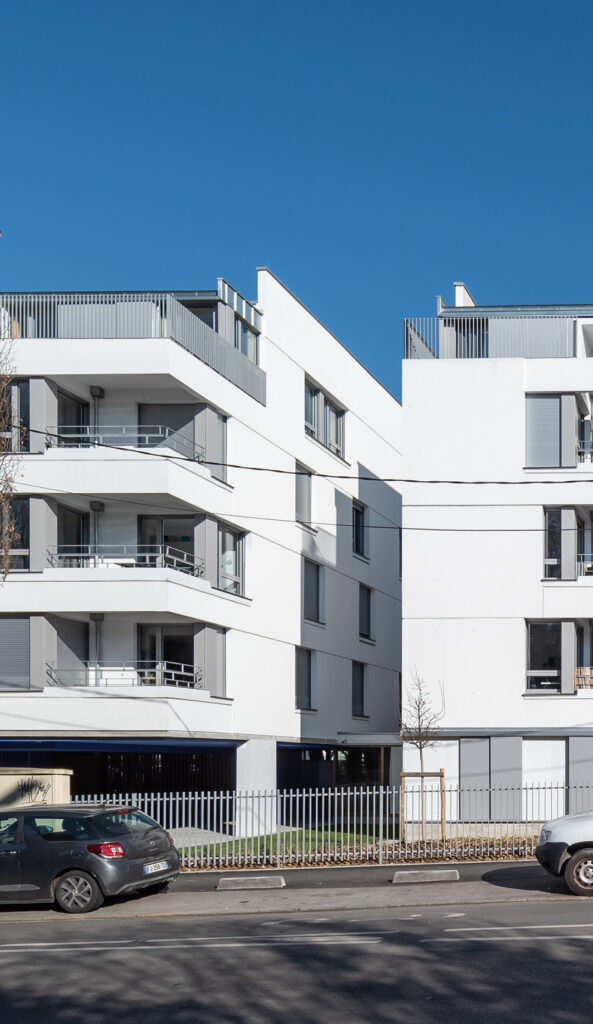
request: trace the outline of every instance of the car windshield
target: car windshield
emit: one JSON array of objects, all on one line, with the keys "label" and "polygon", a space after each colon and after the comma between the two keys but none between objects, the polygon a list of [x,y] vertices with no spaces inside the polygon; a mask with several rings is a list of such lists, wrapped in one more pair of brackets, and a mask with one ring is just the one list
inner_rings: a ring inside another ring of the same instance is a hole
[{"label": "car windshield", "polygon": [[94,824],[103,837],[110,837],[132,835],[145,832],[153,827],[160,827],[154,820],[140,812],[136,811],[124,810],[98,815],[93,818]]}]

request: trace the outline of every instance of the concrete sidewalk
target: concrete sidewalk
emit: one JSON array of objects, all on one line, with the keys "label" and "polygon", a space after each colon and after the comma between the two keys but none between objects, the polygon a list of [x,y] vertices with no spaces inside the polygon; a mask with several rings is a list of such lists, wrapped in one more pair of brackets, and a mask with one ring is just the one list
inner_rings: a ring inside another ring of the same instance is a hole
[{"label": "concrete sidewalk", "polygon": [[[207,891],[195,892],[175,891],[175,886],[167,893],[132,897],[108,904],[92,914],[92,918],[138,918],[221,916],[263,914],[320,913],[334,911],[355,911],[443,905],[468,905],[581,899],[570,894],[563,881],[538,871],[529,875],[518,868],[493,866],[480,881],[436,882],[400,885],[365,886],[324,889],[290,889],[290,876],[286,875],[287,888],[279,890],[249,890],[225,892]],[[0,923],[46,921],[71,921],[82,919],[60,913],[50,908],[34,907],[16,910],[5,906],[0,909]]]}]

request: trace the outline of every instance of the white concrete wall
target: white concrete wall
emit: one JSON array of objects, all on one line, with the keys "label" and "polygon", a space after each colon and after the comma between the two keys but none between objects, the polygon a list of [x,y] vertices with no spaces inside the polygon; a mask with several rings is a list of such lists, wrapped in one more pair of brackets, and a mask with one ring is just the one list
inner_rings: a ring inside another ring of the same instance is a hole
[{"label": "white concrete wall", "polygon": [[[90,384],[102,385],[106,395],[99,405],[99,425],[136,424],[139,402],[207,402],[228,416],[228,463],[286,469],[288,476],[229,468],[227,485],[213,479],[208,468],[194,463],[153,458],[140,452],[99,449],[50,449],[43,455],[23,457],[17,489],[23,494],[47,494],[67,503],[71,493],[82,508],[98,496],[106,505],[100,521],[100,543],[136,543],[138,514],[204,512],[246,531],[245,598],[224,595],[203,579],[193,579],[171,571],[122,568],[87,570],[48,569],[42,574],[12,576],[0,592],[0,613],[49,611],[66,615],[104,612],[103,660],[127,660],[135,656],[137,622],[205,621],[226,628],[226,692],[232,703],[232,723],[226,706],[221,734],[334,742],[344,733],[369,735],[395,729],[397,698],[395,683],[400,666],[401,588],[397,560],[401,502],[395,489],[383,483],[357,480],[358,475],[401,476],[401,406],[268,271],[259,271],[258,305],[264,315],[259,360],[267,375],[267,406],[262,406],[170,340],[21,340],[14,346],[18,374],[48,377],[66,390],[88,399]],[[345,462],[304,433],[304,375],[308,375],[345,407]],[[302,554],[321,562],[324,572],[326,625],[318,627],[303,623]],[[120,728],[133,708],[136,731],[164,729],[162,706],[149,699],[143,704],[135,697],[133,706],[106,701],[99,717],[101,728]],[[309,645],[316,653],[315,711],[307,713],[295,710],[295,648]],[[295,523],[295,459],[320,474],[335,474],[346,479],[314,478],[312,486],[313,531]],[[351,506],[353,496],[368,506],[370,528],[368,562],[352,555]],[[374,643],[365,645],[358,637],[358,583],[374,588]],[[351,660],[363,661],[367,666],[366,719],[353,719],[351,711]],[[81,694],[68,696],[73,728],[86,729],[90,720],[75,711],[89,704]],[[201,735],[206,712],[200,704],[200,715],[190,726]],[[45,697],[35,697],[35,714],[42,723]],[[48,708],[55,707],[54,693],[48,696]],[[11,699],[0,694],[0,708]]]}]

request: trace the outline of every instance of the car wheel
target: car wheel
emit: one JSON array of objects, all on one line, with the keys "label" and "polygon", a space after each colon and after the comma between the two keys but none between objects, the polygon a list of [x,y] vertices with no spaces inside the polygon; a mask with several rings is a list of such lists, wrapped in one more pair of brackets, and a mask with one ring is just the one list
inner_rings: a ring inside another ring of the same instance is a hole
[{"label": "car wheel", "polygon": [[76,914],[86,913],[96,909],[103,903],[104,899],[102,891],[93,877],[85,872],[76,870],[71,870],[58,879],[55,889],[55,900],[61,910],[67,913]]},{"label": "car wheel", "polygon": [[578,851],[571,857],[566,866],[565,873],[566,883],[573,893],[580,896],[593,896],[593,849],[584,849]]}]

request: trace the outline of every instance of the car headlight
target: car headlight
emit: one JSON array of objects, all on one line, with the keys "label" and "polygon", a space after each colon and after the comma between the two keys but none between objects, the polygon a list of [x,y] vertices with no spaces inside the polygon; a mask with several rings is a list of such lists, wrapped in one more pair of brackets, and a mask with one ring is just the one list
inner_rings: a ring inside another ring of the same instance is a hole
[{"label": "car headlight", "polygon": [[543,828],[539,836],[538,845],[546,844],[549,838],[551,833],[550,829]]}]

